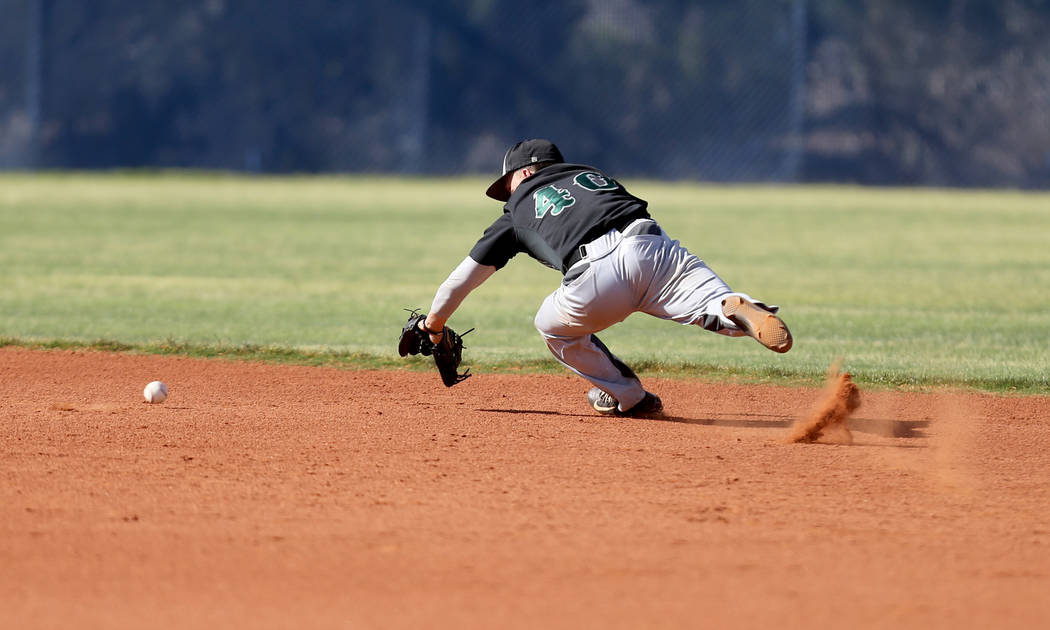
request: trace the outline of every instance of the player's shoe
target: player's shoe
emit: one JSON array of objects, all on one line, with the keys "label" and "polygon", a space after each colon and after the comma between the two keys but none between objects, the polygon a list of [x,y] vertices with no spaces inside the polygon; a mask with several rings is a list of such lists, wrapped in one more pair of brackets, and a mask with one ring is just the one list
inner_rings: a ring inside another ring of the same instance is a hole
[{"label": "player's shoe", "polygon": [[745,332],[767,348],[779,353],[784,353],[790,350],[793,342],[791,334],[784,322],[775,314],[738,295],[732,295],[723,301],[722,310],[726,317],[737,325]]},{"label": "player's shoe", "polygon": [[660,398],[649,392],[645,392],[644,398],[632,408],[626,411],[619,410],[618,402],[612,395],[594,386],[588,393],[588,401],[595,410],[604,415],[611,415],[641,418],[659,416],[663,408]]},{"label": "player's shoe", "polygon": [[607,415],[614,415],[618,410],[618,401],[611,395],[597,387],[592,387],[588,393],[588,401],[597,412]]}]

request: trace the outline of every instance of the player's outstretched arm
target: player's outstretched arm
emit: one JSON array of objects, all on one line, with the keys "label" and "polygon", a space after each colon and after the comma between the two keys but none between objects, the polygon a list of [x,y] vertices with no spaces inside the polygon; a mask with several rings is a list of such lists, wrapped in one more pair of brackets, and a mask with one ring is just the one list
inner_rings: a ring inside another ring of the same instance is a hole
[{"label": "player's outstretched arm", "polygon": [[[496,272],[497,268],[493,266],[479,264],[468,256],[452,271],[448,277],[439,287],[433,300],[431,308],[423,324],[426,330],[433,331],[442,331],[447,321],[466,297],[471,292],[483,283]],[[431,339],[435,344],[440,341],[441,335],[431,333]]]}]

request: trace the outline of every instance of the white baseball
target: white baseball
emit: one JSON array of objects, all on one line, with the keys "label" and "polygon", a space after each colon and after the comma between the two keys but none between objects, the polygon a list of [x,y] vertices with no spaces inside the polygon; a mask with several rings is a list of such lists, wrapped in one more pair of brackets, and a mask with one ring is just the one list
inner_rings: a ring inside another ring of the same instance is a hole
[{"label": "white baseball", "polygon": [[153,381],[146,385],[143,394],[146,402],[153,404],[154,403],[162,403],[167,398],[168,392],[167,386],[162,381]]}]

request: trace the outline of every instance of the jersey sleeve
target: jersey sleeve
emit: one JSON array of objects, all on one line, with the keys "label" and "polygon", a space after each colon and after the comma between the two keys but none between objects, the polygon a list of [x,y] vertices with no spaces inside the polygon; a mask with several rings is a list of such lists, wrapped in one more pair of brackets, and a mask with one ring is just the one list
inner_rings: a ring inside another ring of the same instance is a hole
[{"label": "jersey sleeve", "polygon": [[433,300],[429,314],[437,316],[443,321],[447,321],[469,293],[479,286],[495,273],[496,269],[490,266],[481,265],[468,256],[457,267],[439,287]]},{"label": "jersey sleeve", "polygon": [[470,252],[469,257],[479,264],[491,266],[501,270],[515,255],[523,250],[515,232],[510,213],[505,213],[486,230]]}]

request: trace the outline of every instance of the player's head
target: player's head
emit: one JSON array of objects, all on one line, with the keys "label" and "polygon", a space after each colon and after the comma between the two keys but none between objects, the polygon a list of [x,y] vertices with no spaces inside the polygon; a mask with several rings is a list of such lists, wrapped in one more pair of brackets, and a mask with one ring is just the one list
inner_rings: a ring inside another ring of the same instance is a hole
[{"label": "player's head", "polygon": [[519,142],[506,151],[503,161],[502,175],[485,191],[487,196],[502,201],[507,201],[514,190],[520,182],[543,167],[555,163],[561,163],[565,161],[558,148],[550,140],[540,139],[532,139]]}]

